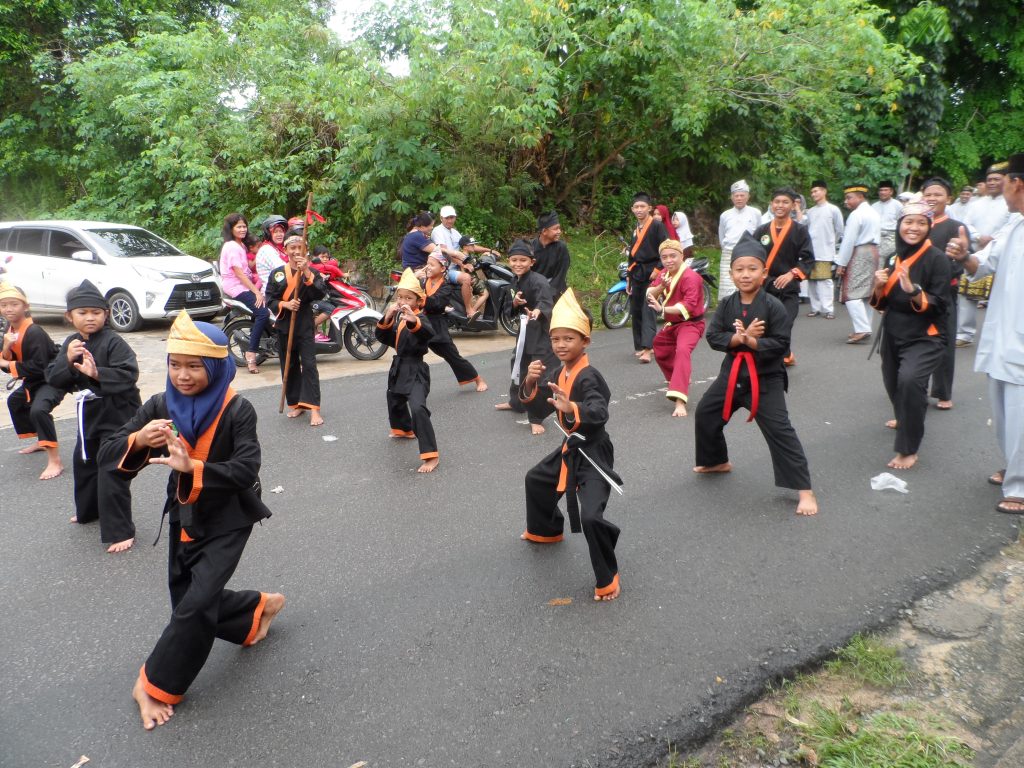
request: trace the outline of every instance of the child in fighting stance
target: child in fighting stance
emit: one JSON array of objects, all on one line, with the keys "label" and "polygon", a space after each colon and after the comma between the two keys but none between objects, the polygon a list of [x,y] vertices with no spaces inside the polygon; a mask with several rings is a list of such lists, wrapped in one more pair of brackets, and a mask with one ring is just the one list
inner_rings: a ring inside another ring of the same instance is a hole
[{"label": "child in fighting stance", "polygon": [[590,365],[586,350],[590,342],[591,320],[578,304],[572,289],[567,289],[552,311],[550,342],[561,366],[547,370],[542,360],[531,361],[518,395],[532,416],[542,420],[554,410],[559,425],[568,435],[559,447],[530,470],[525,479],[527,516],[526,531],[520,536],[524,540],[540,544],[554,543],[563,540],[564,518],[558,507],[559,499],[565,494],[571,532],[584,532],[596,578],[594,601],[609,601],[618,598],[621,586],[614,549],[621,529],[603,518],[611,487],[610,481],[620,485],[622,481],[613,470],[614,456],[613,445],[606,431],[610,390],[600,373]]},{"label": "child in fighting stance", "polygon": [[434,432],[426,402],[430,387],[429,367],[423,359],[434,336],[431,325],[421,312],[426,293],[412,270],[407,268],[402,276],[394,296],[394,302],[389,305],[375,332],[378,340],[396,350],[388,376],[387,401],[391,435],[395,438],[418,439],[422,463],[417,472],[431,473],[440,462]]}]

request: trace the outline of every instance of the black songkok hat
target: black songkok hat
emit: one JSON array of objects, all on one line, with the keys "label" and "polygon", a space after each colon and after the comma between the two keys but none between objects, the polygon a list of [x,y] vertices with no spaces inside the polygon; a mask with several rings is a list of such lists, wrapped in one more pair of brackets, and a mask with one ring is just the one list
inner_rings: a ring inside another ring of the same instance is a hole
[{"label": "black songkok hat", "polygon": [[890,180],[885,180],[878,183],[878,188],[889,188],[895,190],[895,184]]},{"label": "black songkok hat", "polygon": [[532,248],[529,242],[520,238],[514,241],[509,249],[508,254],[509,257],[516,255],[525,255],[532,259],[536,259]]},{"label": "black songkok hat", "polygon": [[652,200],[650,196],[645,192],[638,192],[633,196],[632,203],[643,202],[648,204],[652,204]]},{"label": "black songkok hat", "polygon": [[557,212],[553,211],[541,215],[538,219],[537,224],[538,231],[542,231],[559,223],[559,218]]},{"label": "black songkok hat", "polygon": [[753,257],[765,264],[767,260],[767,253],[764,247],[746,231],[734,247],[731,254],[730,264],[739,258],[744,257]]},{"label": "black songkok hat", "polygon": [[772,191],[772,199],[781,196],[788,197],[791,201],[796,202],[800,196],[792,187],[779,187]]},{"label": "black songkok hat", "polygon": [[101,308],[105,310],[110,309],[107,300],[94,284],[88,280],[84,280],[80,285],[67,293],[66,299],[68,311],[79,308]]},{"label": "black songkok hat", "polygon": [[1018,154],[1011,155],[1006,162],[1006,174],[1024,175],[1024,153],[1016,153]]},{"label": "black songkok hat", "polygon": [[920,190],[923,192],[927,187],[937,185],[942,187],[946,190],[947,194],[952,194],[952,186],[950,182],[944,178],[940,177],[933,177],[928,179],[921,185]]},{"label": "black songkok hat", "polygon": [[828,184],[823,180],[819,179],[812,182],[811,188],[817,188],[828,189]]}]

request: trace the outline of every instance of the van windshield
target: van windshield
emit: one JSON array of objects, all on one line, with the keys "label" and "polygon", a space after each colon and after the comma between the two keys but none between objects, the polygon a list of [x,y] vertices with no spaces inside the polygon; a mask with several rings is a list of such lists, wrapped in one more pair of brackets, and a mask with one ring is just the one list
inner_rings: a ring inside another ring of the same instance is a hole
[{"label": "van windshield", "polygon": [[124,258],[162,256],[179,256],[183,253],[167,242],[155,235],[145,230],[137,229],[89,229],[88,232],[101,241],[105,248],[111,255]]}]

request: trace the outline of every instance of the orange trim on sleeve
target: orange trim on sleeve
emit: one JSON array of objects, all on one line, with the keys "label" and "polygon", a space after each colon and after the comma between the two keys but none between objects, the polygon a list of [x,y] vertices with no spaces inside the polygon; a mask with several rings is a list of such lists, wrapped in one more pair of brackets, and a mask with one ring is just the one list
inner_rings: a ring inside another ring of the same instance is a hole
[{"label": "orange trim on sleeve", "polygon": [[245,647],[251,646],[258,630],[261,617],[264,610],[268,595],[261,592],[259,602],[254,611],[252,624],[249,632],[242,644]]},{"label": "orange trim on sleeve", "polygon": [[[179,503],[188,504],[194,504],[198,499],[203,487],[202,479],[203,471],[205,465],[203,461],[197,459],[193,460],[192,487],[187,499],[181,499],[179,490],[178,497]],[[180,489],[180,475],[179,477],[179,487]]]},{"label": "orange trim on sleeve", "polygon": [[563,541],[564,537],[563,533],[555,536],[541,536],[533,534],[528,531],[524,531],[523,537],[527,540],[536,543],[555,543]]},{"label": "orange trim on sleeve", "polygon": [[806,280],[807,278],[804,272],[798,268],[795,267],[790,271],[801,280]]},{"label": "orange trim on sleeve", "polygon": [[602,587],[595,587],[595,596],[600,597],[613,593],[619,588],[619,575],[616,573],[609,585]]},{"label": "orange trim on sleeve", "polygon": [[377,322],[377,327],[383,330],[388,330],[394,326],[394,317],[389,322],[385,322],[383,318]]},{"label": "orange trim on sleeve", "polygon": [[[131,454],[136,452],[136,443],[139,432],[137,431],[132,433],[128,437],[128,444],[125,453],[117,464],[116,468],[123,471],[133,471],[125,467],[125,462]],[[145,464],[150,452],[150,448],[145,448],[145,452],[142,463]]]},{"label": "orange trim on sleeve", "polygon": [[145,668],[145,664],[140,668],[139,679],[142,683],[144,689],[147,694],[158,701],[170,705],[178,704],[183,698],[183,696],[168,693],[150,683],[146,675]]},{"label": "orange trim on sleeve", "polygon": [[[527,403],[532,402],[536,397],[539,390],[539,387],[536,382],[533,387],[532,392],[528,397],[524,398],[521,395],[519,399],[521,403]],[[522,388],[520,388],[520,392],[522,392]]]},{"label": "orange trim on sleeve", "polygon": [[920,309],[912,299],[911,302],[911,307],[915,312],[922,313],[926,311],[929,305],[928,300],[927,293],[922,290],[920,295],[921,299],[921,304]]},{"label": "orange trim on sleeve", "polygon": [[418,315],[416,318],[416,324],[413,326],[406,325],[409,331],[414,333],[418,331],[422,327],[422,323]]}]

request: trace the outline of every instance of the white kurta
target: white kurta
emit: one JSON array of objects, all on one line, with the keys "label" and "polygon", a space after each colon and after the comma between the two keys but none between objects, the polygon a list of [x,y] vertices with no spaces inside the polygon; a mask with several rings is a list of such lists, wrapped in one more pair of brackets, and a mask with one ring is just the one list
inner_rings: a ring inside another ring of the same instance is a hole
[{"label": "white kurta", "polygon": [[811,238],[815,261],[835,261],[838,243],[844,232],[844,224],[842,215],[838,207],[833,204],[827,202],[820,205],[814,205],[807,211],[805,219]]},{"label": "white kurta", "polygon": [[836,260],[837,265],[844,267],[848,265],[852,256],[855,247],[868,244],[880,244],[880,219],[876,211],[870,206],[862,202],[857,208],[852,211],[847,219],[841,245]]},{"label": "white kurta", "polygon": [[735,287],[731,278],[730,264],[732,249],[741,238],[744,232],[751,234],[760,225],[761,215],[760,210],[752,206],[746,206],[742,209],[732,208],[722,213],[720,217],[719,228],[719,239],[722,250],[721,254],[718,293],[719,302],[735,292]]},{"label": "white kurta", "polygon": [[1002,229],[1009,219],[1010,214],[1003,195],[995,197],[988,196],[977,198],[968,205],[966,223],[973,227],[979,236],[993,236]]},{"label": "white kurta", "polygon": [[879,215],[880,221],[880,229],[886,231],[894,231],[903,206],[897,199],[893,198],[885,202],[877,201],[870,206]]}]

